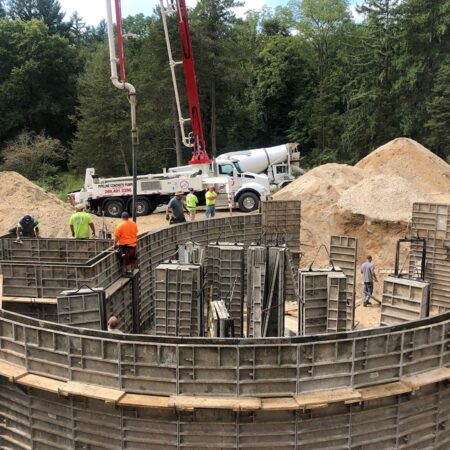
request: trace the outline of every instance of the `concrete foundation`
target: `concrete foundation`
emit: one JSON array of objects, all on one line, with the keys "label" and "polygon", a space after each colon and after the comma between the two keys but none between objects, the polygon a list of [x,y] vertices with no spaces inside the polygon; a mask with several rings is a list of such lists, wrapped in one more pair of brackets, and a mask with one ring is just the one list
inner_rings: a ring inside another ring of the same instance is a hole
[{"label": "concrete foundation", "polygon": [[[450,312],[403,324],[375,329],[289,338],[225,339],[117,334],[78,328],[36,319],[1,309],[0,317],[0,448],[17,449],[164,449],[200,448],[363,449],[448,449],[450,444],[450,330]],[[155,317],[157,293],[157,266],[176,255],[178,245],[190,240],[204,245],[218,241],[233,241],[238,237],[245,252],[249,244],[262,241],[261,215],[255,214],[178,225],[143,235],[139,243],[140,275],[134,285],[139,292],[133,315],[135,331],[149,331]],[[91,275],[89,287],[110,290],[117,283],[122,283],[115,270],[115,255],[104,250],[87,264],[67,266]],[[10,271],[7,284],[11,295],[28,295],[24,284],[14,284],[13,272],[24,263],[10,259],[0,264]],[[50,293],[67,289],[67,280],[55,277]],[[41,299],[49,286],[41,281],[30,285]],[[328,278],[322,283],[314,284],[313,291],[328,292]],[[61,262],[36,262],[36,267],[63,267]],[[80,289],[87,277],[71,279],[72,289]],[[123,283],[123,293],[113,304],[126,303],[128,285]],[[327,294],[324,301],[326,311],[332,299]],[[106,276],[106,260],[112,269]],[[325,314],[325,332],[329,317]]]}]

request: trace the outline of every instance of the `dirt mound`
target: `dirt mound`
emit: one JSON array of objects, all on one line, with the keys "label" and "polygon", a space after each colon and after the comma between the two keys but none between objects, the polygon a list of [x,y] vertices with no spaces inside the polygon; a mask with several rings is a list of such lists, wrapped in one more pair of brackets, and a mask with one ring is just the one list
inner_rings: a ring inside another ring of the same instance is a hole
[{"label": "dirt mound", "polygon": [[378,175],[366,178],[362,181],[346,190],[342,195],[337,204],[338,208],[354,214],[362,215],[368,218],[383,221],[410,221],[412,213],[412,206],[414,202],[424,201],[428,201],[427,195],[423,192],[413,183],[401,177],[392,175]]},{"label": "dirt mound", "polygon": [[[76,211],[68,204],[63,202],[53,195],[28,180],[16,172],[0,172],[0,197],[2,201],[0,205],[0,231],[3,235],[14,225],[21,216],[29,214],[38,219],[40,226],[40,230],[42,237],[70,237],[70,231],[68,225],[69,218]],[[94,216],[94,222],[98,230],[100,231],[102,220]],[[108,229],[112,229],[111,225]]]},{"label": "dirt mound", "polygon": [[444,199],[446,195],[450,195],[450,165],[422,145],[412,139],[404,138],[397,138],[380,147],[371,153],[354,166],[368,172],[372,175],[392,175],[401,177],[413,183],[418,188],[430,195],[434,195],[438,200],[441,196]]},{"label": "dirt mound", "polygon": [[[308,266],[316,256],[317,250],[322,243],[329,248],[330,235],[335,234],[353,236],[358,239],[358,267],[367,254],[372,254],[381,280],[375,287],[375,295],[381,296],[382,280],[392,269],[394,260],[396,242],[407,233],[412,210],[412,203],[420,201],[450,203],[450,165],[413,140],[400,137],[384,145],[370,154],[353,167],[339,164],[328,164],[313,169],[273,196],[278,199],[298,199],[302,201],[302,224],[301,237],[303,256],[302,267]],[[328,266],[328,259],[326,253],[322,252],[316,260],[316,266]],[[357,282],[358,286],[357,299],[361,297],[361,281],[358,275]]]},{"label": "dirt mound", "polygon": [[364,177],[364,172],[354,167],[342,164],[329,163],[315,168],[305,174],[274,195],[274,198],[288,200],[292,200],[299,199],[306,204],[301,206],[308,206],[311,201],[317,204],[329,205],[339,200],[341,194],[351,187],[359,182]]}]

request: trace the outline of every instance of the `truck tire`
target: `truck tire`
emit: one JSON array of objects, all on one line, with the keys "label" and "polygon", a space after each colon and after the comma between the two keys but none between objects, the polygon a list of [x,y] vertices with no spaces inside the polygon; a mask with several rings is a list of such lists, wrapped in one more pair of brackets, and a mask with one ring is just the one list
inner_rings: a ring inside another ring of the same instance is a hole
[{"label": "truck tire", "polygon": [[242,194],[239,198],[238,202],[239,210],[243,212],[250,212],[256,210],[259,206],[259,199],[257,195],[255,193],[251,192],[247,192]]},{"label": "truck tire", "polygon": [[[152,211],[150,203],[146,198],[142,197],[137,197],[136,204],[136,215],[139,216],[145,216],[152,213],[154,209]],[[132,201],[130,201],[129,207],[132,208]]]},{"label": "truck tire", "polygon": [[117,199],[111,199],[106,201],[103,208],[105,212],[105,215],[111,217],[116,218],[120,218],[122,213],[124,210],[124,205],[122,201]]}]

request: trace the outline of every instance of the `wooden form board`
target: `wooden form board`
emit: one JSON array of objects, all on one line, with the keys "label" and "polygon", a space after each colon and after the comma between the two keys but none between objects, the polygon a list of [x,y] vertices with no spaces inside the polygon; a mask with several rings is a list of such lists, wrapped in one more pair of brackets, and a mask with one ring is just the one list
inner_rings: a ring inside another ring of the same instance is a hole
[{"label": "wooden form board", "polygon": [[181,411],[192,411],[198,409],[221,409],[237,411],[255,411],[259,410],[272,411],[302,410],[326,407],[330,404],[337,403],[351,404],[411,393],[423,387],[445,381],[450,380],[450,368],[443,367],[418,374],[403,377],[398,381],[359,389],[345,388],[301,393],[292,397],[268,398],[246,397],[166,396],[156,396],[127,393],[121,390],[71,381],[63,381],[29,373],[24,368],[5,362],[0,362],[0,375],[20,385],[65,396],[76,396],[101,400],[108,404],[129,407],[165,409],[173,409]]}]

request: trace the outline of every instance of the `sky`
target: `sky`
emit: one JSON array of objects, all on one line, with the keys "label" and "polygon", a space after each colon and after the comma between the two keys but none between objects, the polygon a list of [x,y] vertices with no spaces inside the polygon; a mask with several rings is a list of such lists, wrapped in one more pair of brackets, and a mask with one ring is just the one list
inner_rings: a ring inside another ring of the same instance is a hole
[{"label": "sky", "polygon": [[[79,13],[85,23],[92,25],[96,25],[99,21],[105,17],[105,0],[59,0],[63,11],[67,13],[67,19],[75,10]],[[133,15],[138,13],[142,13],[146,15],[151,15],[155,6],[159,4],[159,0],[121,0],[123,16]],[[242,9],[242,15],[246,10],[255,9],[260,9],[266,5],[272,7],[287,3],[287,0],[245,0],[245,5]],[[193,6],[197,0],[187,0],[188,6]],[[351,0],[352,5],[359,0]]]}]

